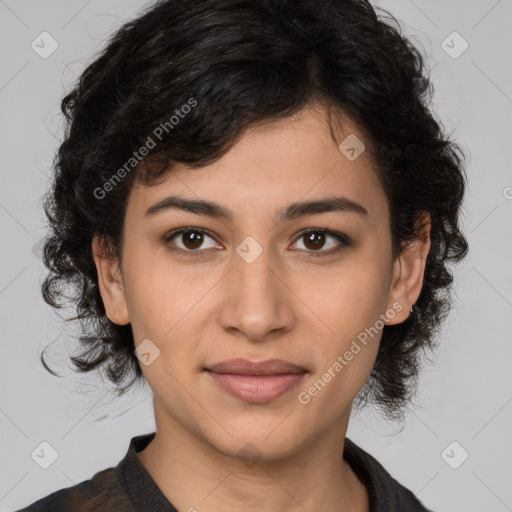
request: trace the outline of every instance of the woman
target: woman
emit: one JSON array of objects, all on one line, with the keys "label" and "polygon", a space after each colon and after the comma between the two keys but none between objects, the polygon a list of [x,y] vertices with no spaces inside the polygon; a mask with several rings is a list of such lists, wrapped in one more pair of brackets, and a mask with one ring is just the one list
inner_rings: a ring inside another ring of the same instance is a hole
[{"label": "woman", "polygon": [[426,507],[375,459],[345,436],[352,408],[372,402],[390,418],[400,417],[413,394],[424,350],[434,348],[436,332],[449,309],[452,278],[448,265],[465,257],[468,245],[457,224],[466,183],[460,148],[447,139],[427,106],[431,88],[420,53],[365,0],[183,0],[164,0],[122,27],[61,103],[69,127],[56,159],[54,184],[44,203],[53,231],[45,246],[45,263],[51,271],[42,287],[45,300],[54,307],[64,300],[62,284],[75,286],[78,318],[83,323],[82,353],[73,359],[78,371],[103,370],[121,396],[137,381],[145,380],[153,391],[156,432],[133,437],[123,461],[88,480],[45,497],[22,510],[187,511],[426,511]]}]

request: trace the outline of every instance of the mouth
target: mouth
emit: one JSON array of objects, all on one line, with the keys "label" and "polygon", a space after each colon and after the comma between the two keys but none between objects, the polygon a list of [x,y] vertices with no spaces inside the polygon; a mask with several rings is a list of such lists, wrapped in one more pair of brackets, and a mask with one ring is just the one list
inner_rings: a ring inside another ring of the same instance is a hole
[{"label": "mouth", "polygon": [[305,373],[307,370],[293,363],[280,359],[272,359],[258,362],[254,362],[240,358],[219,362],[203,369],[219,374],[231,374],[251,376],[263,376],[289,374],[298,374]]},{"label": "mouth", "polygon": [[242,358],[218,363],[203,369],[218,387],[223,391],[247,403],[267,403],[278,398],[296,386],[304,377],[308,373],[306,369],[287,361],[276,359],[258,362],[251,362]]}]

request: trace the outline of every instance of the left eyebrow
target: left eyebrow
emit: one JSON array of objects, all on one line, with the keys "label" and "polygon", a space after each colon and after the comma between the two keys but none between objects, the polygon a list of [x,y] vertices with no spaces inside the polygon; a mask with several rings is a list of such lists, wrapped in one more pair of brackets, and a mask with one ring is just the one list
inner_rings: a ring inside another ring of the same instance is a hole
[{"label": "left eyebrow", "polygon": [[[341,212],[351,212],[364,216],[368,216],[368,211],[360,204],[344,196],[334,196],[316,200],[292,203],[280,209],[278,215],[278,222],[295,219],[304,216],[336,211]],[[231,211],[216,203],[209,201],[198,199],[189,199],[176,196],[169,196],[157,202],[147,209],[144,216],[152,216],[169,209],[175,209],[190,212],[199,215],[203,215],[233,221],[234,215]]]},{"label": "left eyebrow", "polygon": [[317,200],[293,203],[282,209],[279,214],[278,221],[289,220],[303,216],[329,212],[352,212],[364,216],[368,216],[368,211],[360,204],[344,196],[334,196]]}]

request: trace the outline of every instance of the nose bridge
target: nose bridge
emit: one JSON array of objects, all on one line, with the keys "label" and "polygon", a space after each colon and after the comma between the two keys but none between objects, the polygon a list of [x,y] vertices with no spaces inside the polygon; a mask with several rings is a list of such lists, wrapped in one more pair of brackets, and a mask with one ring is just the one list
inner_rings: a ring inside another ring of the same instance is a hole
[{"label": "nose bridge", "polygon": [[237,282],[240,287],[246,287],[246,291],[256,298],[260,295],[271,296],[273,295],[271,288],[275,286],[275,271],[271,270],[273,265],[275,268],[275,261],[272,263],[271,251],[267,248],[263,249],[257,242],[249,240],[242,243],[237,249],[237,255],[238,259],[235,263],[235,271]]},{"label": "nose bridge", "polygon": [[289,328],[293,319],[293,314],[290,301],[286,293],[286,288],[282,282],[283,278],[277,275],[282,267],[272,253],[253,239],[246,239],[237,248],[237,254],[234,255],[235,261],[231,274],[232,283],[229,296],[221,312],[221,319],[224,329],[235,329],[244,333],[250,339],[263,339],[269,332],[283,328]]}]

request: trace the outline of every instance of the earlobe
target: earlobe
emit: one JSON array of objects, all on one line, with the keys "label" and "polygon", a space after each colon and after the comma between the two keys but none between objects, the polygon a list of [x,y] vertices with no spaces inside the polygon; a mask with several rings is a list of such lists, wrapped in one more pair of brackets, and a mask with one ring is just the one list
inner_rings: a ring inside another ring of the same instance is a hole
[{"label": "earlobe", "polygon": [[130,322],[127,305],[124,285],[122,279],[122,275],[118,260],[112,257],[106,247],[105,242],[101,242],[99,237],[95,236],[92,243],[92,250],[98,276],[98,281],[100,292],[105,308],[107,317],[114,323],[121,325],[126,325]]},{"label": "earlobe", "polygon": [[423,212],[419,217],[417,224],[417,231],[418,235],[416,239],[403,248],[401,255],[396,259],[393,265],[393,276],[389,298],[389,305],[397,303],[401,304],[401,309],[393,318],[386,321],[387,325],[398,324],[407,319],[410,313],[411,306],[416,303],[422,289],[427,256],[430,249],[430,233],[431,221],[429,212]]}]

